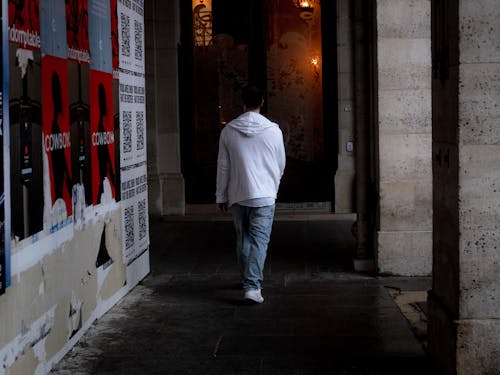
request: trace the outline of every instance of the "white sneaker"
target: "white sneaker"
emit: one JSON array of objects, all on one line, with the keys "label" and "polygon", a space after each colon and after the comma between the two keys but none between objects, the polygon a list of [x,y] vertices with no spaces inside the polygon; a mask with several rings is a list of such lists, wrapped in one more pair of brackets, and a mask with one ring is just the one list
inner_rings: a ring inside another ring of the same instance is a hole
[{"label": "white sneaker", "polygon": [[251,300],[257,303],[261,303],[264,302],[264,299],[261,294],[261,289],[252,289],[245,291],[244,299]]}]

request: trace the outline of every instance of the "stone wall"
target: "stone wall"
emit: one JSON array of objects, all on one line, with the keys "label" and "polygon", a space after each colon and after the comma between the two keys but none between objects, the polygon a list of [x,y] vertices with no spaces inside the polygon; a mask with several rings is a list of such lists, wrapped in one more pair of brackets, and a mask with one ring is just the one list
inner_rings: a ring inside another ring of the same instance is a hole
[{"label": "stone wall", "polygon": [[447,1],[433,4],[433,51],[435,71],[433,85],[433,124],[434,216],[434,250],[433,287],[430,296],[430,349],[433,356],[449,374],[494,374],[500,367],[500,306],[498,299],[500,288],[500,258],[499,254],[500,232],[500,127],[500,26],[498,22],[500,10],[496,1],[492,0],[473,1]]},{"label": "stone wall", "polygon": [[378,112],[379,124],[378,133],[379,185],[380,202],[379,211],[379,225],[377,237],[377,255],[378,271],[383,274],[412,275],[427,275],[431,274],[432,256],[432,183],[431,160],[431,77],[430,0],[381,0],[377,2],[378,100]]},{"label": "stone wall", "polygon": [[146,46],[146,62],[147,118],[149,204],[149,211],[151,215],[156,216],[175,214],[184,214],[185,210],[184,185],[184,180],[181,170],[180,147],[179,112],[179,90],[178,47],[180,40],[180,13],[178,1],[166,1],[154,0],[145,2]]}]

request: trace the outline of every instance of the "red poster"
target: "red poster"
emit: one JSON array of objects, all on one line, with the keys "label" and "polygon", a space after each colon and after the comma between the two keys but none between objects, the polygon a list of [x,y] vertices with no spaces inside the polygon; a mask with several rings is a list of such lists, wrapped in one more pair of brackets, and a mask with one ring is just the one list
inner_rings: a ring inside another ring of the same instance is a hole
[{"label": "red poster", "polygon": [[113,104],[113,78],[111,74],[94,70],[90,70],[90,113],[91,149],[92,197],[93,204],[103,203],[115,198],[115,169],[114,150],[115,144]]},{"label": "red poster", "polygon": [[40,49],[40,11],[39,0],[8,0],[9,20],[9,41],[18,44],[23,48],[30,49]]},{"label": "red poster", "polygon": [[[119,49],[118,26],[117,2],[118,0],[110,0],[111,4],[111,31],[112,39],[111,37],[112,49],[112,64],[113,72],[117,72],[119,67]],[[116,75],[114,78],[119,79]]]},{"label": "red poster", "polygon": [[44,55],[41,62],[42,70],[42,118],[43,148],[47,157],[50,181],[51,202],[53,206],[58,199],[62,199],[65,203],[67,217],[71,216],[72,210],[71,145],[69,115],[68,90],[68,73],[67,60],[48,55]]},{"label": "red poster", "polygon": [[90,59],[89,48],[88,25],[88,0],[66,0],[66,6],[65,10],[66,16],[67,44],[68,42],[68,58],[84,63],[89,63]]}]

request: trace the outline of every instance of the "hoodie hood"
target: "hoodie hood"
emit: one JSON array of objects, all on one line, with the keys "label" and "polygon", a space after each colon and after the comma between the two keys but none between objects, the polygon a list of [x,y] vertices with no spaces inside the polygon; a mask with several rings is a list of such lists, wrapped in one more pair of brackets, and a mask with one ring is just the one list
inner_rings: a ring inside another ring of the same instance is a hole
[{"label": "hoodie hood", "polygon": [[256,135],[261,133],[268,128],[278,125],[272,122],[262,115],[255,112],[249,111],[244,113],[235,119],[230,122],[227,126],[229,126],[248,136]]}]

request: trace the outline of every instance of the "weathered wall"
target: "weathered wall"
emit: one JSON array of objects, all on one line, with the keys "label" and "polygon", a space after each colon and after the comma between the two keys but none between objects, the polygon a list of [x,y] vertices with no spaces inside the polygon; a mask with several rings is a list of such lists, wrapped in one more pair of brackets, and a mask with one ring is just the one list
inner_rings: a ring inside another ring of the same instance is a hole
[{"label": "weathered wall", "polygon": [[[2,34],[10,37],[8,65],[2,65],[9,84],[3,91],[3,98],[9,98],[8,111],[4,111],[2,133],[10,144],[2,158],[4,171],[2,201],[6,208],[2,214],[1,231],[6,243],[9,285],[0,296],[0,375],[46,374],[78,340],[95,320],[108,310],[149,273],[149,235],[145,175],[144,133],[144,99],[143,18],[141,0],[129,3],[103,1],[84,2],[40,2],[41,46],[33,45],[33,52],[20,43],[13,30],[19,25],[28,25],[30,35],[40,35],[35,14],[27,10],[34,2],[21,4],[16,13],[10,13],[9,32],[4,27]],[[92,60],[70,61],[71,56],[83,57],[93,55]],[[127,38],[130,24],[134,25],[132,40]],[[120,40],[115,28],[118,24],[123,26]]]},{"label": "weathered wall", "polygon": [[495,0],[481,0],[475,2],[465,1],[436,3],[433,7],[433,50],[435,70],[433,85],[433,151],[434,189],[436,196],[434,200],[434,250],[433,287],[430,296],[430,349],[432,354],[450,374],[494,374],[500,367],[500,305],[498,301],[500,286],[500,258],[498,248],[500,233],[500,169],[500,130],[499,125],[500,109],[500,26],[498,22],[500,10]]},{"label": "weathered wall", "polygon": [[[92,323],[103,314],[134,286],[143,276],[144,262],[149,262],[147,253],[132,264],[128,270],[123,261],[121,232],[121,204],[112,204],[107,207],[108,212],[103,215],[97,213],[91,205],[87,210],[88,217],[94,216],[84,226],[79,228],[69,225],[57,232],[33,243],[31,238],[19,243],[12,242],[12,284],[0,298],[0,374],[45,374],[74,344]],[[104,251],[109,255],[110,260],[101,265]],[[104,232],[104,240],[101,244]]]},{"label": "weathered wall", "polygon": [[378,271],[382,273],[404,275],[427,275],[431,273],[432,255],[432,183],[431,160],[431,81],[430,0],[379,0],[377,4],[378,102],[379,132],[378,136],[379,154],[379,192],[380,196],[379,225],[377,237],[378,255],[377,253]]},{"label": "weathered wall", "polygon": [[179,108],[178,46],[180,35],[180,15],[178,1],[166,1],[154,0],[145,2],[146,46],[146,77],[147,99],[148,180],[149,186],[149,208],[151,215],[157,216],[173,214],[185,214],[184,178],[181,172],[180,147]]}]

